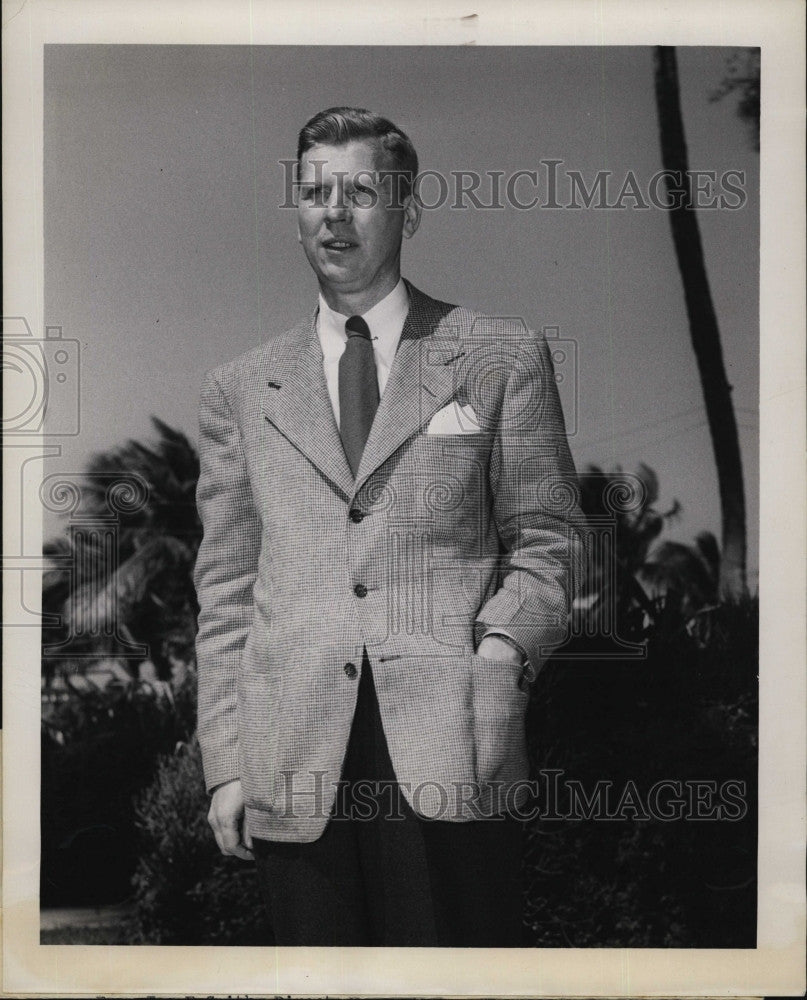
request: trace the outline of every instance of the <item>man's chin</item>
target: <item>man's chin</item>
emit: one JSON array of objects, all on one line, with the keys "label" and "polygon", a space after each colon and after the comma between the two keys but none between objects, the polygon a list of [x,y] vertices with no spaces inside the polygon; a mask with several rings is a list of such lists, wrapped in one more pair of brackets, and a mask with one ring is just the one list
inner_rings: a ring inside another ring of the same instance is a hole
[{"label": "man's chin", "polygon": [[354,273],[358,270],[358,261],[356,257],[356,250],[350,251],[342,251],[338,253],[327,254],[319,258],[319,265],[321,270],[327,272],[332,271],[336,273],[343,273],[346,271],[350,271]]},{"label": "man's chin", "polygon": [[350,286],[360,285],[360,277],[355,268],[345,265],[341,265],[334,263],[330,263],[327,266],[319,267],[319,278],[322,283],[338,285],[341,289],[348,290]]}]

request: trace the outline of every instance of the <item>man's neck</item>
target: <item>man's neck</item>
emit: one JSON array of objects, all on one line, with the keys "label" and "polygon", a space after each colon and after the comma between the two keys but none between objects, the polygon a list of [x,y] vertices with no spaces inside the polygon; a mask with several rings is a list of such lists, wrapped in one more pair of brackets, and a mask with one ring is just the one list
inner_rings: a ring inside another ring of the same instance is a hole
[{"label": "man's neck", "polygon": [[320,284],[320,291],[324,300],[331,309],[345,316],[364,315],[393,291],[400,279],[400,272],[392,276],[380,286],[355,292],[341,292],[330,287],[326,287]]}]

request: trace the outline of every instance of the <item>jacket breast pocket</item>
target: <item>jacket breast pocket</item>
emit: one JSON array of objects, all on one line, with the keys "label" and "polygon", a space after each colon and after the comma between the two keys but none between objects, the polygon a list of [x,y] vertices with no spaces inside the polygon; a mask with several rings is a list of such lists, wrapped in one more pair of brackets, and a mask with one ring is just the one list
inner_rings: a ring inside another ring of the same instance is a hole
[{"label": "jacket breast pocket", "polygon": [[408,468],[415,477],[430,484],[436,492],[436,496],[455,492],[458,485],[465,491],[484,492],[488,479],[488,470],[492,440],[491,436],[483,433],[438,435],[422,432],[411,440],[408,456]]},{"label": "jacket breast pocket", "polygon": [[242,670],[238,677],[237,700],[239,763],[243,793],[246,804],[253,808],[269,810],[273,807],[276,791],[276,767],[277,749],[282,727],[283,705],[283,676],[277,671],[257,671]]},{"label": "jacket breast pocket", "polygon": [[466,558],[466,552],[485,552],[491,512],[491,493],[489,481],[489,457],[491,444],[489,436],[480,434],[452,435],[429,435],[421,433],[413,438],[403,459],[397,468],[393,484],[396,502],[393,513],[399,520],[408,518],[416,521],[429,537],[434,550],[446,547],[458,558]]}]

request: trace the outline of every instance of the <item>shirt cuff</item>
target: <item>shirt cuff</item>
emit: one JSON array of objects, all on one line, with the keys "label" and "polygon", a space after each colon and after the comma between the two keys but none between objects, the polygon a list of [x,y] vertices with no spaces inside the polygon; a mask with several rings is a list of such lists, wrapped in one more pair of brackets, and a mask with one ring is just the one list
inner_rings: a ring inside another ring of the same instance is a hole
[{"label": "shirt cuff", "polygon": [[517,640],[506,630],[500,627],[488,627],[478,622],[477,637],[477,647],[486,636],[497,636],[501,638],[519,652],[522,657],[525,677],[530,682],[535,680],[537,673],[533,668],[526,652]]}]

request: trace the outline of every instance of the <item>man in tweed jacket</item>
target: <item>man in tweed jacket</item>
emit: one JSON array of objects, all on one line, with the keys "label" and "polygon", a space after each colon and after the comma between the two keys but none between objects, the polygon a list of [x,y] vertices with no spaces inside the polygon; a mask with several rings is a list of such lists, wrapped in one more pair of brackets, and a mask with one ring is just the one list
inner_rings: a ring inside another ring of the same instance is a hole
[{"label": "man in tweed jacket", "polygon": [[[315,115],[300,134],[299,239],[320,284],[319,306],[300,325],[208,374],[201,391],[199,507],[205,531],[195,572],[200,607],[198,639],[199,733],[211,806],[209,820],[222,852],[256,860],[278,944],[519,945],[519,805],[527,774],[524,722],[530,683],[551,650],[565,637],[577,558],[575,476],[546,344],[517,321],[483,317],[431,298],[400,278],[401,242],[418,228],[421,211],[411,185],[418,162],[408,138],[389,121],[363,110],[341,108]],[[355,404],[339,387],[350,316],[366,320],[380,398],[355,471],[347,461],[346,409]]]}]

